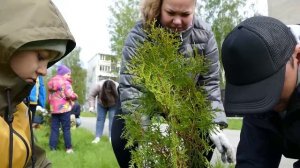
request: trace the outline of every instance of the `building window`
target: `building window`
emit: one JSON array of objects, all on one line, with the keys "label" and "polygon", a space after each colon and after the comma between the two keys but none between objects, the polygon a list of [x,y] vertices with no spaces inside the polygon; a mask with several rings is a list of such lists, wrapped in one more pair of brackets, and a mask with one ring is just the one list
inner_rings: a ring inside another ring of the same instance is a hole
[{"label": "building window", "polygon": [[100,60],[105,60],[105,55],[101,55],[100,53]]},{"label": "building window", "polygon": [[111,67],[110,66],[100,65],[99,68],[100,71],[109,72],[111,71]]}]

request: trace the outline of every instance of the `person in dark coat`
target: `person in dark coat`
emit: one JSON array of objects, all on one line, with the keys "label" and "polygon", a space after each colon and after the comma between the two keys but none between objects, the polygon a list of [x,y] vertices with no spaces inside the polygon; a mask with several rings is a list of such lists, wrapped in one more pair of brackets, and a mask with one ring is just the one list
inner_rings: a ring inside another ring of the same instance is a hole
[{"label": "person in dark coat", "polygon": [[[245,20],[233,29],[225,39],[222,48],[222,60],[224,67],[226,79],[225,98],[225,111],[232,114],[240,114],[244,115],[240,139],[237,150],[237,159],[236,168],[275,168],[279,167],[282,155],[288,158],[300,159],[300,99],[298,91],[300,80],[299,72],[300,56],[300,25],[294,25],[289,27],[275,18],[262,16],[255,16]],[[294,164],[294,168],[299,168],[299,161]]]},{"label": "person in dark coat", "polygon": [[[73,119],[74,118],[75,118],[76,127],[79,127],[81,124],[80,114],[81,112],[81,107],[79,103],[77,102],[79,101],[75,101],[74,105],[72,106],[71,113],[71,123]],[[74,117],[73,116],[74,114]]]}]

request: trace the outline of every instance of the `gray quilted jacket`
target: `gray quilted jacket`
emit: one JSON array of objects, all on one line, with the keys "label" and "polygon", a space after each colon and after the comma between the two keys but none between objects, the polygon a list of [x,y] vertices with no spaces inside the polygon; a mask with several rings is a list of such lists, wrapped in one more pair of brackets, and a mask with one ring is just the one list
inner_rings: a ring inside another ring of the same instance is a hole
[{"label": "gray quilted jacket", "polygon": [[[192,26],[187,30],[181,33],[182,44],[180,47],[179,52],[183,54],[186,57],[191,57],[193,52],[193,48],[195,47],[200,55],[204,55],[206,58],[210,60],[211,64],[208,74],[199,74],[197,81],[197,85],[204,85],[205,88],[208,94],[208,98],[211,102],[212,108],[216,110],[214,111],[215,115],[214,122],[223,126],[227,126],[226,118],[221,100],[219,82],[219,73],[220,67],[217,44],[214,37],[213,33],[209,25],[199,19],[195,18]],[[131,108],[125,107],[125,104],[129,103],[133,108],[138,107],[138,99],[141,95],[140,88],[132,84],[132,75],[127,73],[127,64],[136,53],[138,44],[139,44],[146,40],[146,35],[143,29],[143,24],[140,20],[135,26],[129,33],[124,45],[121,66],[120,74],[119,89],[122,112],[126,114],[131,112],[133,110]]]}]

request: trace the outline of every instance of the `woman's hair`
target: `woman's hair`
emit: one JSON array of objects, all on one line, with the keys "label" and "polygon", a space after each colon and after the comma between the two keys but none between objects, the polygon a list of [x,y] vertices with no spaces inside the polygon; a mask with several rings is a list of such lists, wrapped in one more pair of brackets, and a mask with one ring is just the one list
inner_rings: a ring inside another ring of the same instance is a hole
[{"label": "woman's hair", "polygon": [[118,98],[118,94],[116,88],[116,86],[114,82],[110,80],[106,80],[103,84],[102,89],[100,94],[100,98],[103,106],[106,107],[110,107],[116,104]]},{"label": "woman's hair", "polygon": [[163,0],[142,0],[141,5],[141,11],[143,22],[144,24],[148,23],[152,23],[155,20],[157,20],[159,16],[161,11],[161,7]]},{"label": "woman's hair", "polygon": [[[151,24],[153,21],[158,20],[161,13],[161,9],[163,1],[164,0],[142,0],[141,2],[140,9],[144,25],[145,24]],[[195,5],[197,2],[197,0],[195,0]]]}]

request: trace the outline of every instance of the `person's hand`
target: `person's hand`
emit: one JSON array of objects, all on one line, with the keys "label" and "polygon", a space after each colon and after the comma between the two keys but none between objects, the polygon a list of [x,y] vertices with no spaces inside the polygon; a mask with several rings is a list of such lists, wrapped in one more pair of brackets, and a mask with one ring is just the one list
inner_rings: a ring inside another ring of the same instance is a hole
[{"label": "person's hand", "polygon": [[215,145],[217,149],[221,154],[221,158],[224,163],[228,162],[229,163],[234,163],[236,159],[235,157],[235,153],[233,148],[229,142],[227,138],[223,132],[223,131],[218,128],[220,127],[218,127],[212,131],[209,136],[211,140]]},{"label": "person's hand", "polygon": [[94,107],[90,107],[89,110],[89,112],[94,112]]}]

